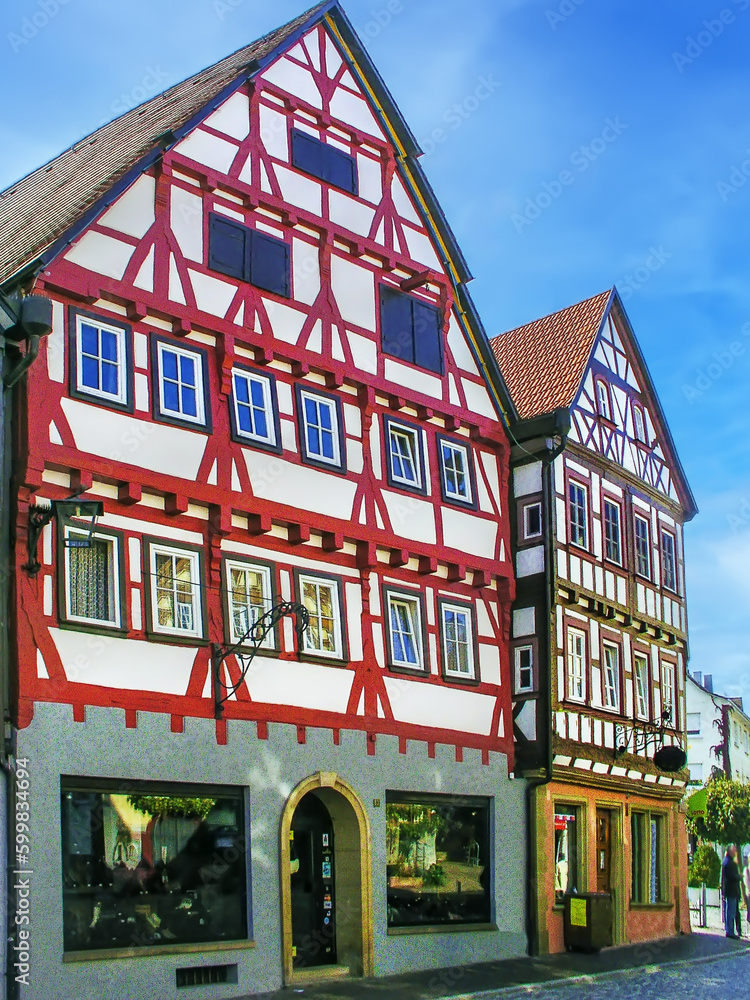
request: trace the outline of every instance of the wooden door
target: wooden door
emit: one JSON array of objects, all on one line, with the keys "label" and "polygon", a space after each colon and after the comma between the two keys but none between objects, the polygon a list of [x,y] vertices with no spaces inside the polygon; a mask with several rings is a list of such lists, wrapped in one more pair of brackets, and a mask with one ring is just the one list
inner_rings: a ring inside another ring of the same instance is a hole
[{"label": "wooden door", "polygon": [[612,824],[610,811],[597,809],[596,816],[596,851],[597,873],[597,892],[604,893],[611,893],[611,830]]}]

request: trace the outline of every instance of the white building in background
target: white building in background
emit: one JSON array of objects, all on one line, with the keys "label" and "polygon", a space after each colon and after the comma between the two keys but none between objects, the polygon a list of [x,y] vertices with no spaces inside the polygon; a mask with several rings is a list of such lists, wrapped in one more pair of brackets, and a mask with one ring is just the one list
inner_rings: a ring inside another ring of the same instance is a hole
[{"label": "white building in background", "polygon": [[688,762],[691,784],[702,784],[710,777],[713,768],[723,771],[732,779],[742,782],[750,782],[750,719],[744,710],[742,697],[732,698],[714,693],[712,675],[696,672],[688,675],[686,693],[686,713],[688,748]]}]

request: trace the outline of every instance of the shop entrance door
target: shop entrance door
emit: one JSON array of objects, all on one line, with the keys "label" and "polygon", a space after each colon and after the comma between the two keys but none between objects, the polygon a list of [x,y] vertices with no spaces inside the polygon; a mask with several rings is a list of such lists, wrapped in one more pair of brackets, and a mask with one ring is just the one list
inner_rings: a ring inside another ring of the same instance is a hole
[{"label": "shop entrance door", "polygon": [[597,892],[604,893],[611,893],[611,831],[612,825],[611,812],[607,810],[597,809],[596,816],[596,847],[597,869]]},{"label": "shop entrance door", "polygon": [[292,817],[290,846],[291,874],[292,959],[294,970],[336,964],[335,888],[333,823],[326,807],[314,793],[307,793],[300,801]]}]

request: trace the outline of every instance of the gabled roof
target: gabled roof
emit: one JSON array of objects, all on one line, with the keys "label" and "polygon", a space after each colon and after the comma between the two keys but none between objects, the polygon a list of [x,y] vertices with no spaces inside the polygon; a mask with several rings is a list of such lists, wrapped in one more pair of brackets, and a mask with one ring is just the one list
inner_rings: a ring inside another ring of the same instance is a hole
[{"label": "gabled roof", "polygon": [[268,57],[273,56],[278,48],[332,6],[331,0],[326,0],[288,23],[114,120],[76,143],[58,156],[0,193],[0,284],[35,260],[86,213],[135,166],[144,169],[143,158],[154,149],[158,156],[175,141],[177,133],[193,124],[191,120],[218,99],[222,100]]},{"label": "gabled roof", "polygon": [[500,335],[490,341],[493,352],[519,415],[523,419],[544,415],[571,405],[578,393],[595,340],[600,331],[613,295],[612,289]]}]

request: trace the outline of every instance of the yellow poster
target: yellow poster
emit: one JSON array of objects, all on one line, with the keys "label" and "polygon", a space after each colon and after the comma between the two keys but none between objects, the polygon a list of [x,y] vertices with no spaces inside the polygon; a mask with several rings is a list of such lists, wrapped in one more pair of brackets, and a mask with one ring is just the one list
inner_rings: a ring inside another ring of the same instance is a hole
[{"label": "yellow poster", "polygon": [[584,899],[579,899],[571,898],[570,903],[570,926],[587,927],[587,901]]}]

